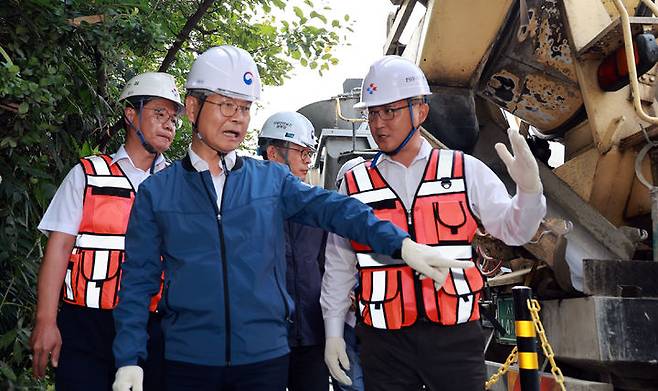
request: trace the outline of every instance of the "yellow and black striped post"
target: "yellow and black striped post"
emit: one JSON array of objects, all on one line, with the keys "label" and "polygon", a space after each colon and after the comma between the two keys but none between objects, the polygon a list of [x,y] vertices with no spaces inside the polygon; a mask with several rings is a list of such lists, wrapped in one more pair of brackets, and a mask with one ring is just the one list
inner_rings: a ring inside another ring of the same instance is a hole
[{"label": "yellow and black striped post", "polygon": [[539,391],[540,387],[538,365],[537,346],[536,333],[529,308],[527,304],[532,295],[532,289],[524,286],[517,286],[512,288],[514,305],[515,327],[516,337],[518,352],[518,361],[520,382],[522,391]]}]

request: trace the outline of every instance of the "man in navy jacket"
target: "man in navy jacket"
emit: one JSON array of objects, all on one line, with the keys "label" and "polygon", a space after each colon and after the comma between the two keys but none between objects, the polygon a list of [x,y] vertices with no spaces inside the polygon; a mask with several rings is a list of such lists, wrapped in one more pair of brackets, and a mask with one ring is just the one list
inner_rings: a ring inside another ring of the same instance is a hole
[{"label": "man in navy jacket", "polygon": [[[322,229],[287,221],[285,225],[287,270],[286,277],[287,292],[292,296],[295,308],[289,330],[288,338],[290,349],[288,379],[287,385],[288,391],[326,391],[329,387],[329,372],[324,361],[324,327],[321,308],[319,303],[327,233]],[[259,135],[258,144],[258,153],[266,160],[285,164],[293,175],[302,180],[306,179],[316,146],[315,130],[311,122],[300,113],[283,111],[274,114],[265,121]]]},{"label": "man in navy jacket", "polygon": [[160,309],[163,314],[162,326],[165,339],[165,381],[168,390],[285,390],[288,362],[287,326],[292,304],[285,288],[284,220],[319,227],[370,245],[375,252],[409,260],[409,265],[431,278],[439,280],[446,267],[468,267],[466,263],[443,258],[432,248],[417,244],[391,223],[378,220],[367,206],[356,200],[303,183],[283,165],[237,156],[235,150],[245,137],[250,117],[250,105],[260,96],[260,82],[255,62],[246,51],[232,46],[210,48],[195,60],[187,80],[186,113],[193,125],[193,141],[186,157],[158,175],[152,176],[141,185],[131,214],[126,241],[127,258],[124,264],[119,304],[114,314],[117,333],[113,348],[118,369],[113,390],[141,390],[142,371],[138,364],[146,358],[146,327],[149,297],[158,290],[162,269],[166,278]]}]

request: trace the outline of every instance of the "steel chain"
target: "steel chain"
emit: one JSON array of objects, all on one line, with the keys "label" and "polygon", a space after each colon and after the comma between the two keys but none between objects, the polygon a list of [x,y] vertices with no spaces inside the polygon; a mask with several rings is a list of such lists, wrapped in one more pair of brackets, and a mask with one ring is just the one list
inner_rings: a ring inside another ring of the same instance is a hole
[{"label": "steel chain", "polygon": [[505,363],[498,369],[496,373],[492,374],[489,380],[485,382],[485,389],[488,390],[509,370],[509,367],[517,361],[517,348],[516,345],[507,358]]},{"label": "steel chain", "polygon": [[539,317],[539,312],[541,308],[538,301],[534,299],[529,299],[527,304],[530,311],[533,323],[541,341],[541,344],[544,354],[551,364],[551,372],[555,380],[560,386],[562,391],[566,391],[564,383],[564,377],[560,369],[557,365],[554,358],[554,352],[546,336],[544,328]]}]

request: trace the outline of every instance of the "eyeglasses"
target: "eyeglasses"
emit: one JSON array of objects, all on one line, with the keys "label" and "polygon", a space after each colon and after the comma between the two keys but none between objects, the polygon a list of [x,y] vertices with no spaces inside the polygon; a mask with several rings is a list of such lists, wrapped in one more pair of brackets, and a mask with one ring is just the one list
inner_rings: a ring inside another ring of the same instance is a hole
[{"label": "eyeglasses", "polygon": [[378,115],[382,120],[387,121],[394,119],[397,112],[404,109],[407,109],[408,106],[404,106],[395,108],[387,108],[376,110],[368,110],[367,113],[369,121],[374,121]]},{"label": "eyeglasses", "polygon": [[251,107],[252,106],[238,105],[230,101],[226,101],[217,103],[207,100],[206,99],[205,103],[209,103],[214,105],[219,106],[221,114],[227,117],[231,117],[235,115],[239,110],[241,115],[250,115]]},{"label": "eyeglasses", "polygon": [[143,110],[149,110],[153,112],[155,121],[162,125],[166,124],[170,122],[174,124],[175,128],[181,127],[182,120],[178,114],[170,114],[166,109],[162,108],[148,108],[144,107]]},{"label": "eyeglasses", "polygon": [[313,160],[315,153],[313,150],[309,149],[298,149],[290,147],[282,146],[277,146],[277,148],[282,148],[299,152],[302,159],[306,159]]},{"label": "eyeglasses", "polygon": [[[366,113],[369,121],[374,121],[378,115],[382,120],[387,121],[394,119],[398,111],[403,110],[409,107],[408,105],[397,107],[390,107],[374,110],[369,108]],[[417,100],[419,101],[412,101],[412,105],[423,103],[424,102]]]}]

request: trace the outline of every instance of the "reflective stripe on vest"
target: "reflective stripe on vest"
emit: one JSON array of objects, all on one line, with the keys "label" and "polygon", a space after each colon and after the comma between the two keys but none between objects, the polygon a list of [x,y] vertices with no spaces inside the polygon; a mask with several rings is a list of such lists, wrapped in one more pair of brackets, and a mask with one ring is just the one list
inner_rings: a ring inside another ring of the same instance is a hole
[{"label": "reflective stripe on vest", "polygon": [[[410,234],[415,241],[438,248],[444,257],[469,261],[473,256],[471,244],[477,225],[468,203],[463,166],[463,154],[457,151],[445,150],[433,150],[426,166],[424,174],[414,199],[410,216],[402,202],[382,177],[377,168],[370,168],[368,163],[358,165],[345,175],[348,194],[371,206],[378,218],[391,221]],[[431,279],[420,280],[404,261],[380,254],[373,253],[369,247],[359,243],[351,242],[357,257],[360,280],[360,291],[358,295],[360,318],[366,325],[383,329],[397,329],[410,326],[417,320],[420,314],[431,321],[445,325],[451,325],[479,319],[479,312],[477,302],[484,280],[478,269],[474,267],[465,270],[451,268],[443,287],[437,292]]]},{"label": "reflective stripe on vest", "polygon": [[[117,305],[121,271],[121,264],[125,258],[125,234],[130,213],[135,197],[135,192],[129,180],[117,164],[112,165],[112,158],[106,154],[81,158],[81,165],[85,174],[86,183],[83,201],[83,212],[79,230],[66,272],[63,293],[64,302],[91,308],[112,309]],[[161,293],[152,298],[150,309],[155,311]]]}]

